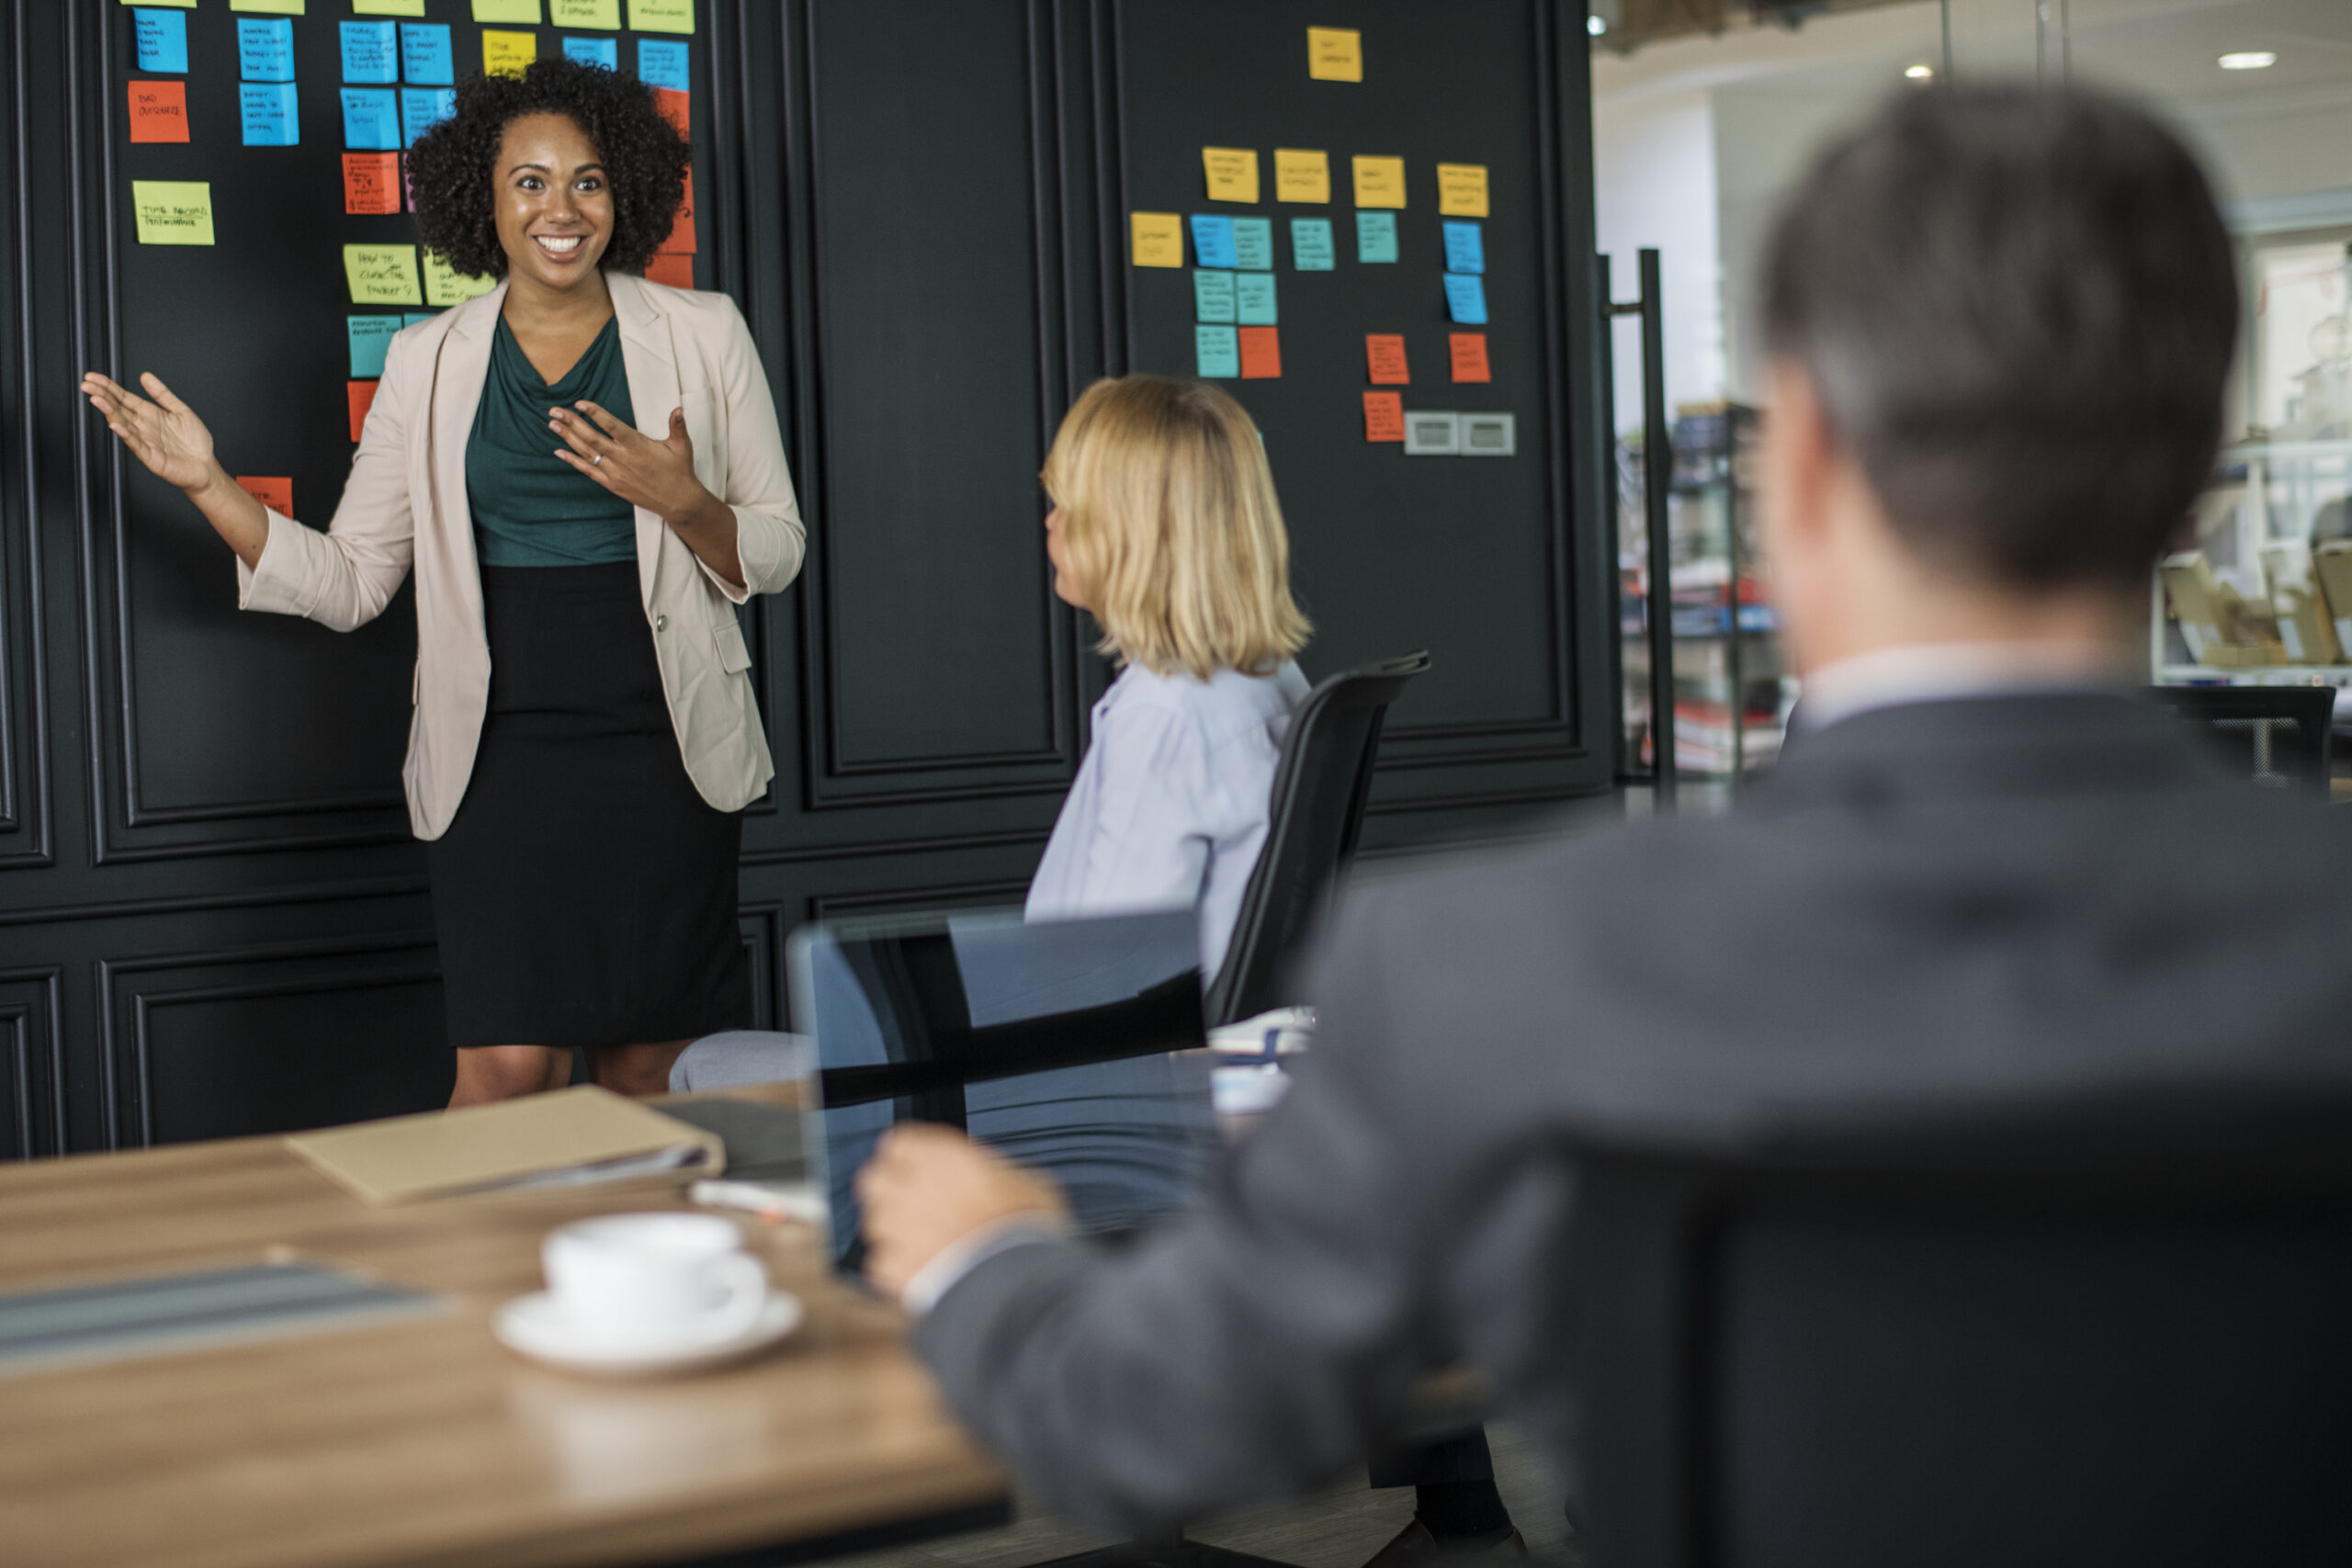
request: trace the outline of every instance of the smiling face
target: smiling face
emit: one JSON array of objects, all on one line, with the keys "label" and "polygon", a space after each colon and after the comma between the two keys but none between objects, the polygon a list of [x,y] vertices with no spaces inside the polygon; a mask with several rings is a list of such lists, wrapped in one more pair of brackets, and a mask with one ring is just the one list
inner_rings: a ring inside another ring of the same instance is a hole
[{"label": "smiling face", "polygon": [[567,114],[541,112],[519,117],[506,125],[495,166],[497,233],[514,282],[561,291],[598,276],[597,266],[613,233],[614,213],[610,186],[597,150],[581,125]]}]

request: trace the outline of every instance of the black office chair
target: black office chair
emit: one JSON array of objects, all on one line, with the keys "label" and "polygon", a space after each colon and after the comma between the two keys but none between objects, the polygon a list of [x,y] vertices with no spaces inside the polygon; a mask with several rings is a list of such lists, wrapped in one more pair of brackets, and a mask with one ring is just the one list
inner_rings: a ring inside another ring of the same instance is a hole
[{"label": "black office chair", "polygon": [[[2330,793],[2332,722],[2335,690],[2331,687],[2300,686],[2261,687],[2154,686],[2146,694],[2172,708],[2178,716],[2203,728],[2211,739],[2260,783],[2292,783],[2315,787],[2323,800]],[[2278,751],[2282,739],[2292,754],[2291,763],[2283,766]]]},{"label": "black office chair", "polygon": [[1208,990],[1205,1010],[1211,1028],[1243,1020],[1294,1000],[1278,990],[1322,897],[1353,856],[1364,816],[1385,712],[1411,679],[1430,666],[1424,650],[1329,677],[1316,687],[1291,721],[1272,787],[1269,832],[1241,902],[1224,963]]},{"label": "black office chair", "polygon": [[2121,1136],[2059,1127],[1801,1151],[1780,1158],[1714,1162],[1612,1152],[1580,1161],[1572,1319],[1585,1409],[1588,1562],[1595,1568],[1966,1568],[2131,1563],[2134,1568],[2352,1562],[2352,1103],[2222,1122],[2208,1104]]}]

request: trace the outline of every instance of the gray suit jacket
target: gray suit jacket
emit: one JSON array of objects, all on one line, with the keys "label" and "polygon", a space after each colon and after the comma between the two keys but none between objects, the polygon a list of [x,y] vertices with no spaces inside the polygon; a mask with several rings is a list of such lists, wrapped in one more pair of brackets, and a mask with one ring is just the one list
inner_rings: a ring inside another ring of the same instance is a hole
[{"label": "gray suit jacket", "polygon": [[2139,1091],[2352,1083],[2352,815],[2251,787],[2216,772],[2161,712],[2122,697],[2083,694],[1947,701],[1862,714],[1804,739],[1728,818],[1661,820],[1443,866],[1350,901],[1313,985],[1323,1028],[1290,1099],[1229,1159],[1202,1212],[1120,1255],[1080,1244],[1027,1245],[991,1258],[947,1292],[917,1335],[955,1409],[1057,1510],[1128,1530],[1153,1529],[1323,1481],[1392,1429],[1416,1373],[1465,1358],[1573,1473],[1575,1403],[1561,1330],[1575,1143],[1600,1134],[1718,1153],[1794,1134],[2090,1101]]}]

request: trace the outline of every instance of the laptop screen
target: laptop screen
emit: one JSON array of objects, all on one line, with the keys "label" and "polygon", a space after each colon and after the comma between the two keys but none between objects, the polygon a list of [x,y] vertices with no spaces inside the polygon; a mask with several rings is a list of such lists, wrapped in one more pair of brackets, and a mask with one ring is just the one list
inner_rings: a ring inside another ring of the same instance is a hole
[{"label": "laptop screen", "polygon": [[1011,911],[820,923],[796,932],[790,960],[796,1017],[817,1042],[817,1103],[808,1143],[830,1201],[835,1265],[854,1273],[864,1258],[854,1180],[884,1129],[903,1119],[957,1124],[1013,1160],[1048,1175],[1064,1189],[1080,1229],[1096,1233],[1136,1229],[1187,1204],[1218,1142],[1204,1045],[1196,919],[1187,911],[1031,924]]}]

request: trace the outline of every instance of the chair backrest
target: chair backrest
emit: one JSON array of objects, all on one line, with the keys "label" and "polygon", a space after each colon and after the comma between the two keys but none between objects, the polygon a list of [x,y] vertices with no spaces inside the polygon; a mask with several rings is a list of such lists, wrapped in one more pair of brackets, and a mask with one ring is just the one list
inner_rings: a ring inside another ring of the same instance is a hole
[{"label": "chair backrest", "polygon": [[1243,897],[1224,962],[1206,996],[1207,1022],[1215,1028],[1292,1001],[1276,991],[1322,897],[1354,853],[1370,791],[1385,711],[1413,677],[1429,669],[1429,654],[1419,651],[1328,678],[1315,688],[1292,718],[1272,786],[1268,834]]},{"label": "chair backrest", "polygon": [[2285,1135],[2241,1136],[2208,1148],[2170,1134],[2110,1156],[2077,1139],[2052,1150],[2007,1141],[1747,1165],[1601,1156],[1580,1168],[1572,1330],[1584,1409],[1588,1561],[1596,1568],[1941,1568],[1945,1565],[2352,1562],[2352,1111],[2339,1109]]},{"label": "chair backrest", "polygon": [[2256,779],[2313,786],[2324,799],[2330,790],[2332,724],[2335,688],[2295,685],[2277,687],[2159,686],[2148,688],[2148,694],[2202,729]]}]

